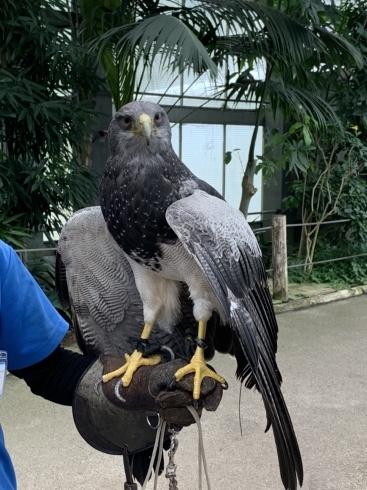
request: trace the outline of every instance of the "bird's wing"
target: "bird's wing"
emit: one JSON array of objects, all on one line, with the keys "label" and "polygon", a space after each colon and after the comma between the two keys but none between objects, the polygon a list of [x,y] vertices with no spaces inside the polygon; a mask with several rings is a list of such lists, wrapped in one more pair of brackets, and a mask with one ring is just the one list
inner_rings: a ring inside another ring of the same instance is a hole
[{"label": "bird's wing", "polygon": [[303,478],[302,461],[292,423],[280,389],[281,377],[275,358],[278,328],[267,283],[267,279],[257,241],[242,213],[230,206],[225,202],[202,191],[196,191],[190,196],[175,202],[167,209],[166,219],[183,245],[196,260],[209,281],[227,316],[227,320],[231,327],[238,368],[236,373],[249,389],[255,385],[262,396],[268,419],[267,429],[272,426],[278,453],[281,477],[286,489],[295,490],[297,486],[297,476],[301,485]]},{"label": "bird's wing", "polygon": [[83,209],[73,214],[63,228],[58,245],[58,252],[61,258],[58,262],[57,280],[57,288],[61,302],[65,304],[69,301],[73,314],[78,336],[84,350],[94,354],[119,355],[131,349],[128,342],[129,337],[140,337],[143,323],[143,313],[141,300],[135,285],[135,280],[128,262],[124,254],[108,232],[99,206]]},{"label": "bird's wing", "polygon": [[[71,216],[62,230],[59,241],[56,276],[56,287],[62,307],[71,309],[75,328],[75,334],[80,348],[86,355],[108,355],[119,356],[126,352],[131,353],[136,346],[136,342],[141,336],[143,325],[143,308],[141,299],[136,286],[134,276],[126,257],[109,232],[99,206],[79,210]],[[155,325],[150,336],[153,345],[169,347],[177,357],[190,358],[191,354],[186,338],[186,330],[196,323],[191,314],[187,313],[174,328],[174,334],[170,334]],[[190,300],[188,294],[181,294],[181,310],[188,313]]]}]

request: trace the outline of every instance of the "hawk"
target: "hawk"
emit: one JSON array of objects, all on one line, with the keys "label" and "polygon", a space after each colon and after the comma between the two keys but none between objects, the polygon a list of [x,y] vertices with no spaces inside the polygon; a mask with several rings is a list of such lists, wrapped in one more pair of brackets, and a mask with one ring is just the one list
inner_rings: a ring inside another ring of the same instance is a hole
[{"label": "hawk", "polygon": [[[272,426],[277,449],[281,476],[285,489],[294,490],[303,479],[302,460],[291,420],[280,388],[282,379],[276,361],[278,327],[273,308],[258,242],[242,213],[229,205],[216,190],[193,174],[176,155],[172,147],[170,122],[163,108],[151,102],[139,101],[124,105],[112,119],[109,129],[110,152],[100,186],[100,204],[109,232],[124,252],[131,267],[142,302],[144,322],[141,338],[148,341],[155,324],[163,331],[175,333],[171,326],[177,324],[180,314],[180,290],[187,286],[192,303],[192,312],[198,326],[195,352],[190,362],[176,373],[177,381],[190,372],[195,373],[193,397],[199,398],[201,381],[206,375],[222,383],[226,381],[207,366],[204,354],[208,321],[214,312],[218,314],[224,327],[222,342],[229,344],[237,362],[236,375],[247,388],[255,387],[261,393],[267,416],[267,429]],[[159,355],[148,359],[140,349],[135,349],[122,368],[106,375],[105,381],[123,374],[123,385],[127,386],[140,365],[159,362]]]}]

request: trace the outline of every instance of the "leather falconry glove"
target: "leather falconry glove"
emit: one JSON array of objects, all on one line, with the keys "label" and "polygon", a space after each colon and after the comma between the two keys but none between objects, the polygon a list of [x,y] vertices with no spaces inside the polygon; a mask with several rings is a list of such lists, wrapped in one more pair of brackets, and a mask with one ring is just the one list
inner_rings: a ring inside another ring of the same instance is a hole
[{"label": "leather falconry glove", "polygon": [[179,428],[193,424],[195,420],[185,406],[194,405],[200,417],[204,408],[209,411],[215,411],[221,401],[223,387],[212,378],[204,378],[201,388],[201,397],[195,404],[192,396],[194,374],[189,374],[177,383],[173,374],[188,362],[178,359],[153,366],[143,366],[138,369],[128,387],[122,387],[120,378],[113,379],[106,383],[101,382],[102,375],[115,370],[124,363],[120,357],[101,356],[83,375],[75,392],[73,403],[73,415],[76,426],[80,434],[91,446],[105,453],[122,455],[125,447],[131,455],[154,445],[159,418]]}]

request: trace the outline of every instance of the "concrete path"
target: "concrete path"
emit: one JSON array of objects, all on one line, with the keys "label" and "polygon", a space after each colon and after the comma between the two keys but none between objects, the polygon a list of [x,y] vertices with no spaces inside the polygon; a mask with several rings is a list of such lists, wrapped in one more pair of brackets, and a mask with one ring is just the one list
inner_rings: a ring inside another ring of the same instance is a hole
[{"label": "concrete path", "polygon": [[[280,329],[278,363],[284,379],[283,391],[294,425],[303,457],[305,474],[304,490],[367,490],[367,297],[363,296],[278,315]],[[109,456],[98,452],[87,445],[78,434],[73,425],[70,408],[57,406],[32,395],[23,382],[8,375],[4,398],[0,403],[0,416],[8,446],[15,464],[19,482],[19,490],[123,490],[124,476],[121,457]],[[235,361],[227,356],[217,356],[213,364],[231,385],[216,413],[206,413],[203,418],[204,439],[212,490],[282,490],[274,441],[271,431],[264,435],[265,415],[260,395],[242,389],[241,405],[242,437],[239,425],[239,383],[234,379]],[[192,427],[183,431],[179,439],[180,444],[176,459],[178,466],[178,489],[183,490],[197,490],[197,429]],[[168,482],[161,476],[158,486],[159,490],[168,490]]]}]

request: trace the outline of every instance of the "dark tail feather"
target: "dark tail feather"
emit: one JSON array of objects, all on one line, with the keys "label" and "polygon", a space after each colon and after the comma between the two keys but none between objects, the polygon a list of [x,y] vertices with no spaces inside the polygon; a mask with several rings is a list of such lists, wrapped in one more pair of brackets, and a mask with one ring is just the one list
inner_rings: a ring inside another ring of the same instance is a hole
[{"label": "dark tail feather", "polygon": [[266,432],[272,425],[278,456],[281,479],[286,490],[297,490],[297,481],[301,487],[303,480],[303,469],[301,456],[293,426],[280,388],[281,378],[275,359],[275,352],[270,353],[270,345],[266,343],[262,334],[258,331],[256,336],[258,348],[258,363],[254,365],[253,349],[248,347],[246,341],[249,335],[243,330],[248,329],[253,330],[254,325],[249,325],[250,316],[245,308],[239,307],[231,314],[235,354],[238,366],[236,374],[248,389],[255,386],[262,396],[266,411],[267,419]]},{"label": "dark tail feather", "polygon": [[277,450],[281,477],[286,490],[297,490],[297,478],[301,487],[303,480],[303,468],[301,455],[291,419],[275,373],[269,367],[264,359],[260,355],[260,363],[258,372],[255,377],[256,379],[255,384],[262,395],[267,415],[267,431],[272,425]]},{"label": "dark tail feather", "polygon": [[66,309],[70,308],[70,300],[67,286],[66,273],[66,269],[60,254],[56,251],[56,259],[55,282],[55,287],[58,298],[62,307]]}]

